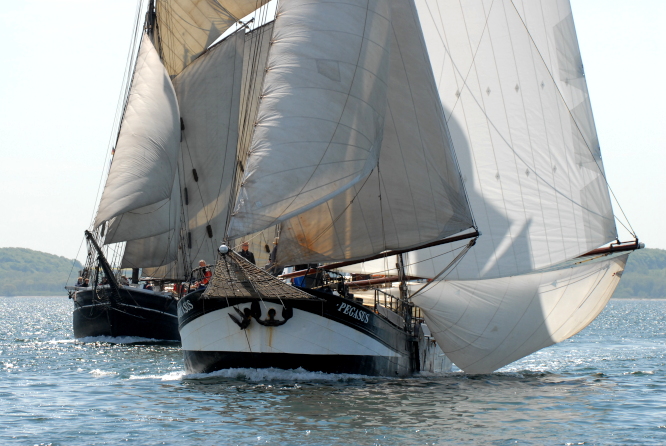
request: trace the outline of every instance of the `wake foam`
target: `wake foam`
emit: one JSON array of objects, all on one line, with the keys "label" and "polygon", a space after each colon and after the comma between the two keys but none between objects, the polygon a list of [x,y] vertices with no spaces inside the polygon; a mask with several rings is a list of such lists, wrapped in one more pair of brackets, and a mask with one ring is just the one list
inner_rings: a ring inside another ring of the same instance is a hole
[{"label": "wake foam", "polygon": [[301,368],[287,370],[272,368],[261,369],[241,368],[234,368],[230,369],[225,369],[204,374],[186,374],[181,378],[185,380],[197,380],[215,378],[226,378],[253,382],[270,381],[324,381],[335,382],[355,380],[371,378],[376,379],[379,377],[370,377],[365,375],[347,374],[335,374],[320,372],[311,372]]},{"label": "wake foam", "polygon": [[86,343],[98,343],[121,344],[178,344],[178,341],[171,341],[160,339],[149,338],[129,336],[121,336],[117,337],[105,336],[96,336],[92,337],[85,337],[76,339],[75,342]]},{"label": "wake foam", "polygon": [[134,380],[153,379],[163,381],[179,381],[183,379],[186,375],[184,371],[176,371],[172,372],[162,375],[130,375],[129,379]]},{"label": "wake foam", "polygon": [[98,369],[96,369],[91,371],[88,373],[95,377],[100,377],[113,376],[118,375],[118,373],[113,371],[106,371]]}]

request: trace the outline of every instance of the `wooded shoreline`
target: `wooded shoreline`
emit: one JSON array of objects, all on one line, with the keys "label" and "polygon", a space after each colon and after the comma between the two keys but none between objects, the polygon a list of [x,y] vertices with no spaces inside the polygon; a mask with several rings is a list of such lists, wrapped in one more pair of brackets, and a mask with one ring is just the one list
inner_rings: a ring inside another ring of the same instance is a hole
[{"label": "wooded shoreline", "polygon": [[[60,256],[23,248],[0,248],[0,296],[7,296],[26,297],[66,295],[64,285],[75,283],[82,266],[80,262]],[[666,297],[666,250],[656,249],[642,249],[631,254],[620,284],[612,298],[662,299]]]}]

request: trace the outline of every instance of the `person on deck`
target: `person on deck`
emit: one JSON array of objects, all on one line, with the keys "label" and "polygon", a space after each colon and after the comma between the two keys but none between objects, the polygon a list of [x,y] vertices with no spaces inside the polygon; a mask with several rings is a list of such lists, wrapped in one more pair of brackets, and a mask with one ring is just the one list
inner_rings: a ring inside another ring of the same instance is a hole
[{"label": "person on deck", "polygon": [[278,276],[283,273],[283,269],[276,264],[277,260],[277,254],[279,239],[278,237],[275,237],[273,244],[274,245],[269,255],[268,271],[274,276]]},{"label": "person on deck", "polygon": [[209,268],[207,268],[205,260],[204,261],[203,259],[199,261],[199,266],[201,269],[201,276],[202,278],[199,284],[199,289],[201,289],[206,288],[212,276],[212,273]]},{"label": "person on deck", "polygon": [[241,246],[242,250],[239,254],[254,265],[256,265],[255,259],[253,253],[249,251],[249,243],[247,242],[243,242]]},{"label": "person on deck", "polygon": [[78,278],[77,282],[75,286],[80,287],[84,287],[85,285],[84,279],[82,277],[78,277]]}]

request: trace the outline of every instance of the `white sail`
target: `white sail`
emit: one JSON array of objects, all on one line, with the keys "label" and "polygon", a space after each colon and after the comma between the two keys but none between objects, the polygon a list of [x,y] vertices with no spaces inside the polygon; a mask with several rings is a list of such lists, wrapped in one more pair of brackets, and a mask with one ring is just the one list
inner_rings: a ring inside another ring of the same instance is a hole
[{"label": "white sail", "polygon": [[144,34],[142,39],[125,113],[123,117],[111,167],[95,220],[95,227],[123,213],[157,203],[170,197],[177,168],[177,160],[179,149],[180,130],[178,105],[172,84],[149,38]]},{"label": "white sail", "polygon": [[[115,236],[126,241],[121,266],[123,268],[138,268],[157,267],[168,264],[177,260],[182,222],[180,187],[180,175],[176,174],[171,196],[164,206],[169,212],[165,212],[161,209],[151,214],[137,214],[125,213],[113,220],[109,228],[105,241],[107,245],[113,242],[109,240]],[[144,228],[141,224],[145,224],[149,227],[161,228],[159,232]],[[116,236],[132,234],[134,238],[118,237]],[[140,226],[132,227],[130,223],[136,223]],[[139,238],[140,233],[149,234]]]},{"label": "white sail", "polygon": [[434,284],[426,292],[415,297],[413,302],[424,310],[426,322],[442,350],[455,364],[467,373],[488,373],[538,350],[569,338],[587,326],[604,308],[618,284],[627,259],[627,254],[607,260],[603,259],[564,269],[495,279],[460,281],[441,281]]},{"label": "white sail", "polygon": [[[274,21],[246,33],[243,63],[243,84],[241,98],[239,120],[238,160],[246,160],[254,129],[264,80],[273,31]],[[239,174],[242,176],[245,163],[239,163]]]},{"label": "white sail", "polygon": [[238,120],[243,70],[244,32],[241,30],[221,42],[189,66],[173,80],[179,103],[184,126],[181,148],[181,160],[183,176],[183,197],[187,220],[188,246],[191,241],[190,253],[193,264],[202,259],[214,264],[218,247],[223,240],[226,228],[233,175],[237,165],[236,151],[238,139]]},{"label": "white sail", "polygon": [[282,0],[279,5],[254,135],[229,234],[232,238],[259,231],[319,204],[350,187],[366,177],[375,166],[380,146],[384,121],[388,72],[388,45],[390,36],[389,5],[379,0],[328,1]]},{"label": "white sail", "polygon": [[[615,239],[617,235],[568,0],[552,0],[479,2],[474,0],[415,0],[438,87],[475,218],[483,237],[448,278],[453,279],[491,278],[514,275],[547,267],[575,257]],[[426,277],[436,275],[452,258],[442,254],[447,248],[439,247],[410,255],[411,274]],[[436,256],[436,261],[423,261]]]},{"label": "white sail", "polygon": [[165,66],[170,75],[174,76],[178,74],[221,36],[228,29],[236,22],[268,2],[268,0],[156,0],[156,12],[162,55]]},{"label": "white sail", "polygon": [[178,258],[178,254],[180,235],[178,230],[173,230],[159,235],[146,238],[129,241],[126,244],[125,249],[121,263],[121,268],[140,268],[157,267],[169,264]]},{"label": "white sail", "polygon": [[181,211],[181,206],[180,202],[181,198],[179,181],[174,181],[171,197],[154,204],[123,213],[110,220],[109,225],[104,238],[104,244],[109,244],[149,237],[161,234],[173,229],[173,225]]},{"label": "white sail", "polygon": [[[367,178],[326,202],[284,222],[281,227],[279,261],[283,264],[322,262],[356,259],[392,249],[405,249],[446,237],[472,227],[473,223],[458,169],[454,159],[441,105],[413,4],[410,0],[391,1],[390,64],[387,97],[387,110],[378,168]],[[396,268],[393,259],[389,268]]]},{"label": "white sail", "polygon": [[152,268],[145,268],[141,269],[141,275],[144,277],[150,277],[158,279],[189,279],[186,275],[185,268],[183,268],[184,263],[177,259],[172,262],[165,265]]}]

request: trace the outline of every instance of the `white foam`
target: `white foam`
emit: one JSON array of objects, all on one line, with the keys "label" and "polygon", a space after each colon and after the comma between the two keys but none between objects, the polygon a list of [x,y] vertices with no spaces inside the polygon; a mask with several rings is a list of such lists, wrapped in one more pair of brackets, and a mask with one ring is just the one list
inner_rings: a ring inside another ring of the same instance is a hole
[{"label": "white foam", "polygon": [[172,372],[162,375],[130,375],[129,379],[134,380],[148,379],[152,379],[164,381],[178,381],[182,379],[185,375],[185,371],[176,371]]},{"label": "white foam", "polygon": [[75,339],[58,340],[54,339],[47,342],[45,343],[48,344],[68,344],[77,342],[77,340]]},{"label": "white foam", "polygon": [[321,372],[313,372],[307,371],[302,368],[287,370],[272,368],[261,369],[241,368],[233,368],[231,369],[225,369],[205,374],[192,374],[184,375],[182,379],[205,379],[217,377],[226,378],[238,379],[255,382],[264,381],[343,381],[370,378],[368,376],[351,374],[332,374]]},{"label": "white foam", "polygon": [[94,376],[97,377],[113,376],[118,374],[117,372],[109,371],[105,371],[98,369],[96,369],[91,371],[88,373]]},{"label": "white foam", "polygon": [[122,344],[150,343],[158,343],[171,342],[176,343],[179,341],[167,341],[158,339],[141,337],[127,336],[112,337],[110,336],[97,336],[93,337],[85,337],[75,340],[82,343],[99,343]]}]

